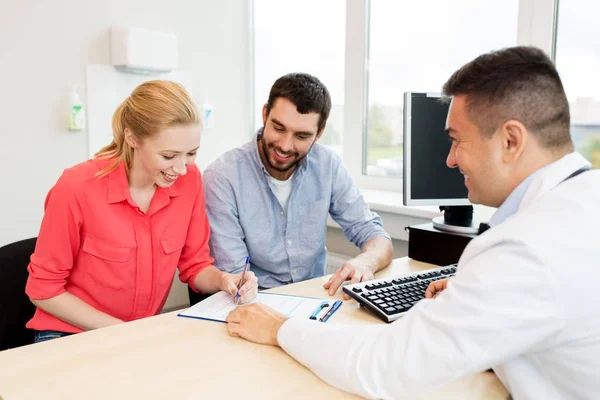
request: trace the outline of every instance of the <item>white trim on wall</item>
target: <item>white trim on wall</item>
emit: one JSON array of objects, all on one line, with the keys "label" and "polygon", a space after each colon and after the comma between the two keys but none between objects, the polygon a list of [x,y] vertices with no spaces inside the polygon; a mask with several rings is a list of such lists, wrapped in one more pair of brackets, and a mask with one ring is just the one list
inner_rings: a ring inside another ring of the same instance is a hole
[{"label": "white trim on wall", "polygon": [[247,108],[249,124],[248,137],[251,138],[254,134],[255,126],[255,112],[254,108],[258,105],[255,102],[255,34],[254,11],[254,0],[249,0],[244,3],[247,8],[247,13],[248,33],[247,38],[248,64],[247,68],[248,86],[249,93],[248,94],[248,104],[251,105]]},{"label": "white trim on wall", "polygon": [[558,10],[558,0],[521,0],[519,3],[519,15],[517,41],[518,45],[532,45],[540,48],[545,52],[554,60],[555,54],[555,44]]}]

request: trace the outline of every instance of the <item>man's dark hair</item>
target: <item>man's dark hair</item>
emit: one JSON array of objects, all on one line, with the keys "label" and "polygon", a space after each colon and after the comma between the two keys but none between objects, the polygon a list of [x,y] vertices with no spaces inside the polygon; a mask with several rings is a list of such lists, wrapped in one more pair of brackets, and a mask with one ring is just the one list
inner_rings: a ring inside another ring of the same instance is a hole
[{"label": "man's dark hair", "polygon": [[331,109],[331,100],[329,92],[323,83],[315,77],[305,73],[290,73],[279,78],[273,85],[270,92],[267,104],[267,114],[269,114],[276,100],[281,97],[285,98],[295,105],[299,113],[304,114],[315,112],[319,114],[318,133],[324,128]]},{"label": "man's dark hair", "polygon": [[518,120],[537,137],[543,147],[552,150],[560,149],[568,145],[573,146],[570,134],[570,117],[569,106],[560,77],[551,59],[541,50],[534,47],[520,46],[500,50],[481,55],[465,65],[453,74],[443,87],[443,93],[448,96],[465,95],[469,117],[478,127],[484,137],[491,137],[498,128],[507,120]]}]

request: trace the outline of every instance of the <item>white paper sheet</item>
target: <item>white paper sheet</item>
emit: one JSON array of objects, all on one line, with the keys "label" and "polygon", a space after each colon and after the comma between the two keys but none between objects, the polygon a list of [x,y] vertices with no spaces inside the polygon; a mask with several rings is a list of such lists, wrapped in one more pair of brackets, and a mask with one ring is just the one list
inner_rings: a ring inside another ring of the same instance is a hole
[{"label": "white paper sheet", "polygon": [[[329,302],[333,304],[334,300],[283,295],[268,293],[258,293],[255,299],[251,303],[258,302],[269,306],[287,317],[300,315],[309,318],[318,307],[325,301]],[[215,294],[178,314],[179,316],[186,317],[205,319],[216,321],[224,322],[230,312],[236,308],[235,304],[232,296],[224,292],[219,292]]]}]

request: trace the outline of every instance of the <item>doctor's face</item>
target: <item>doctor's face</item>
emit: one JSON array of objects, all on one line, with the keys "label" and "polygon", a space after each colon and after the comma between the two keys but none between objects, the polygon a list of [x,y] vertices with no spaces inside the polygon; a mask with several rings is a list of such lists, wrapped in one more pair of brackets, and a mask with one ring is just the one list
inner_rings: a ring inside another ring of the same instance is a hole
[{"label": "doctor's face", "polygon": [[469,119],[466,101],[466,96],[454,96],[451,103],[447,119],[446,129],[452,144],[447,159],[447,166],[451,168],[459,168],[465,179],[465,184],[468,190],[468,198],[471,203],[495,207],[499,207],[504,201],[505,186],[508,184],[502,161],[502,144],[495,133],[490,139],[481,135],[479,128]]}]

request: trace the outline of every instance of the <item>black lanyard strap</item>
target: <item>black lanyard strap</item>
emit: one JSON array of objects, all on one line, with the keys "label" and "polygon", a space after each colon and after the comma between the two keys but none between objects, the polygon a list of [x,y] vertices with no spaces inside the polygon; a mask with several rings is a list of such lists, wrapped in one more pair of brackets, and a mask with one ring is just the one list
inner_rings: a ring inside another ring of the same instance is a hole
[{"label": "black lanyard strap", "polygon": [[591,169],[590,168],[589,166],[585,166],[574,172],[559,183],[562,183],[581,174],[582,173],[587,171]]}]

